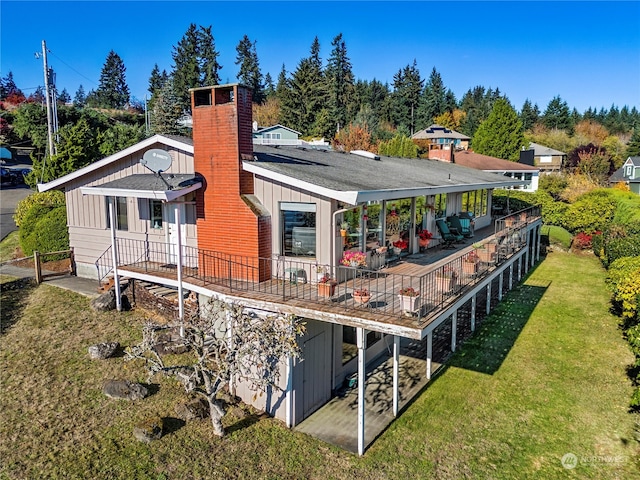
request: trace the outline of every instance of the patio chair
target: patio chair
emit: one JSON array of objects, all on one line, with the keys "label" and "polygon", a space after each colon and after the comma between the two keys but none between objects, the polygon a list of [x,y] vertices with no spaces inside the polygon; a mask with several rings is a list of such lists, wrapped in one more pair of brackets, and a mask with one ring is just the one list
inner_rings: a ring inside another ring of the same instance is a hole
[{"label": "patio chair", "polygon": [[447,224],[443,219],[436,219],[436,226],[442,238],[443,244],[444,244],[443,248],[455,248],[455,243],[463,240],[464,236],[460,234],[457,230],[450,228]]},{"label": "patio chair", "polygon": [[470,227],[470,219],[465,219],[466,226],[462,224],[462,219],[456,215],[454,215],[447,218],[447,222],[449,223],[450,227],[455,229],[466,238],[470,238],[473,237],[473,232]]}]

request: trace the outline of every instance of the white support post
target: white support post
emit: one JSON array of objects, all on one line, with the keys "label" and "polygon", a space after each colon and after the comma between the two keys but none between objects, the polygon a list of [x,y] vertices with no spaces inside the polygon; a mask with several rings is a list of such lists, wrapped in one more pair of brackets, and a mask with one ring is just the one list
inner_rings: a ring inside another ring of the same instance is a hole
[{"label": "white support post", "polygon": [[522,278],[522,257],[521,255],[518,259],[518,282],[520,282]]},{"label": "white support post", "polygon": [[120,286],[120,281],[118,271],[118,255],[116,233],[115,204],[114,206],[115,197],[109,197],[109,212],[112,248],[112,261],[114,276],[114,282],[116,306],[117,311],[122,311],[121,295]]},{"label": "white support post", "polygon": [[513,264],[512,262],[509,266],[509,289],[510,291],[513,287]]},{"label": "white support post", "polygon": [[457,308],[452,315],[451,318],[452,325],[451,330],[451,352],[455,352],[456,348],[457,338],[457,312],[458,314]]},{"label": "white support post", "polygon": [[426,342],[426,377],[428,380],[431,379],[432,369],[432,339],[433,333],[431,332],[427,335]]},{"label": "white support post", "polygon": [[471,331],[473,332],[475,331],[476,323],[476,301],[477,294],[474,294],[471,300]]},{"label": "white support post", "polygon": [[292,393],[293,383],[292,372],[293,374],[293,366],[292,364],[293,360],[291,355],[287,355],[286,360],[286,371],[287,381],[285,397],[285,418],[286,424],[288,428],[292,428],[293,424],[292,414],[293,408],[292,401],[293,397]]},{"label": "white support post", "polygon": [[536,257],[536,261],[539,261],[540,259],[540,254],[541,238],[540,234],[541,230],[541,228],[539,225],[536,229],[535,237],[537,238],[537,244]]},{"label": "white support post", "polygon": [[529,253],[532,245],[528,244],[525,250],[524,258],[525,272],[528,271],[529,259]]},{"label": "white support post", "polygon": [[366,361],[365,355],[366,347],[366,337],[364,328],[358,327],[356,330],[357,337],[358,357],[358,454],[363,455],[365,447],[365,399]]},{"label": "white support post", "polygon": [[394,417],[397,417],[399,409],[399,361],[400,341],[400,337],[394,334],[393,341],[393,413]]},{"label": "white support post", "polygon": [[499,301],[502,301],[503,293],[503,272],[501,272],[499,277],[498,296]]},{"label": "white support post", "polygon": [[178,290],[179,312],[180,332],[180,336],[184,337],[185,333],[184,328],[184,302],[183,293],[182,270],[183,259],[181,231],[180,204],[175,204],[175,227],[177,230],[177,247],[178,251],[176,256],[177,258],[177,274]]},{"label": "white support post", "polygon": [[486,296],[487,294],[486,301],[486,313],[488,314],[490,313],[491,305],[491,280],[487,285],[487,291]]}]

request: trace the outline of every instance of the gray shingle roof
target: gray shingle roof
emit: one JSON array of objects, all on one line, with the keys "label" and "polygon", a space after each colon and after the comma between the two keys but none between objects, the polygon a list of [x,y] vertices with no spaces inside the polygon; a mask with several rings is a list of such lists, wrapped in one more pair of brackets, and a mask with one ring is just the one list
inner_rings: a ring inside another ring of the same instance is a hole
[{"label": "gray shingle roof", "polygon": [[404,198],[411,190],[414,194],[431,193],[438,193],[446,191],[461,191],[476,188],[495,188],[503,186],[523,184],[498,174],[485,172],[453,164],[432,160],[399,158],[382,156],[378,161],[352,154],[288,147],[253,146],[255,161],[245,162],[246,168],[260,175],[261,169],[267,177],[275,175],[287,177],[288,183],[294,186],[299,182],[336,192],[371,192],[381,198]]}]

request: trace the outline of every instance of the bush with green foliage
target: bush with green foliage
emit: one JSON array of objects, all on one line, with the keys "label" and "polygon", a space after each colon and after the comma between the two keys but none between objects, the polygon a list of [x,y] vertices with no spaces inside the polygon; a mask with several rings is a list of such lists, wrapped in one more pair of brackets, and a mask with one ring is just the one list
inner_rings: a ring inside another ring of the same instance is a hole
[{"label": "bush with green foliage", "polygon": [[603,250],[601,259],[605,267],[609,268],[612,263],[619,258],[628,257],[640,256],[640,234],[633,234],[622,237],[606,238],[603,246]]},{"label": "bush with green foliage", "polygon": [[404,135],[396,135],[391,140],[380,142],[378,148],[378,152],[380,155],[405,158],[418,158],[418,146],[408,137]]},{"label": "bush with green foliage", "polygon": [[54,190],[44,192],[36,192],[31,194],[20,201],[17,204],[13,218],[19,228],[22,224],[24,218],[34,205],[43,205],[49,207],[49,209],[65,205],[65,197],[63,191]]},{"label": "bush with green foliage", "polygon": [[580,232],[592,233],[596,231],[601,231],[605,230],[612,220],[616,211],[617,201],[607,190],[599,189],[587,193],[579,197],[574,203],[570,205],[565,214],[563,225],[566,229],[573,233]]},{"label": "bush with green foliage", "polygon": [[30,210],[23,217],[19,232],[19,238],[20,246],[24,254],[28,256],[32,255],[35,250],[44,253],[67,250],[69,249],[69,239],[67,225],[66,209],[65,205],[53,207],[41,204],[34,204]]}]

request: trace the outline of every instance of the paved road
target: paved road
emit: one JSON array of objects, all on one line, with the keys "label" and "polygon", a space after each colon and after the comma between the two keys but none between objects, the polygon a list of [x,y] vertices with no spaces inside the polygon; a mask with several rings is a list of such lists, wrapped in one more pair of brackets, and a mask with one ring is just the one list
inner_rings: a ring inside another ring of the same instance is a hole
[{"label": "paved road", "polygon": [[13,215],[18,202],[33,192],[29,187],[23,184],[14,186],[7,184],[2,184],[0,187],[0,240],[4,239],[8,234],[17,229],[13,219]]}]

